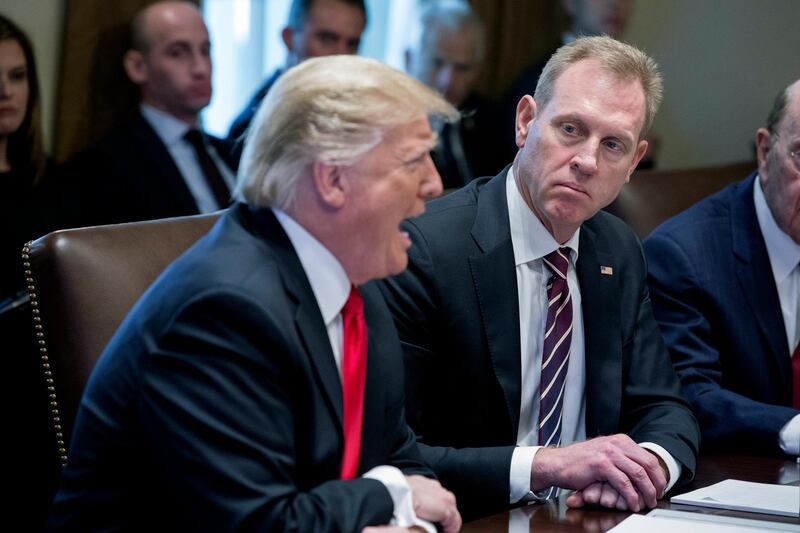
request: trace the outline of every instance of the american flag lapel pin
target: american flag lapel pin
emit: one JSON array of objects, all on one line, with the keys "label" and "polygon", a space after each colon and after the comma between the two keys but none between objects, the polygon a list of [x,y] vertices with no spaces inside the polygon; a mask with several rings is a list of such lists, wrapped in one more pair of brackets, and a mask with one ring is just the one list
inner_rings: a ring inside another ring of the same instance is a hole
[{"label": "american flag lapel pin", "polygon": [[601,265],[600,268],[600,273],[603,275],[613,276],[613,269],[611,266],[607,266]]}]

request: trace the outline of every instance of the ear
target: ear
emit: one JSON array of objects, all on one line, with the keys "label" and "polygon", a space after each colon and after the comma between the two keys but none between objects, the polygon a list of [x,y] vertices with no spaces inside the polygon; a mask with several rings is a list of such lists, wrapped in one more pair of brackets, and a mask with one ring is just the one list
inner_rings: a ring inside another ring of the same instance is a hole
[{"label": "ear", "polygon": [[337,210],[344,206],[347,196],[347,188],[343,171],[343,167],[317,161],[312,164],[312,179],[315,191],[322,204],[331,209]]},{"label": "ear", "polygon": [[766,128],[758,128],[756,136],[756,152],[759,174],[764,174],[767,160],[769,153],[772,148],[771,143],[771,135]]},{"label": "ear", "polygon": [[291,27],[287,26],[281,32],[281,37],[288,52],[293,52],[293,41],[294,31]]},{"label": "ear", "polygon": [[524,95],[517,105],[515,120],[515,137],[517,148],[523,148],[526,141],[531,123],[536,117],[537,106],[531,95]]},{"label": "ear", "polygon": [[625,182],[629,182],[632,173],[646,152],[648,147],[648,140],[641,140],[638,144],[632,161],[627,173],[627,176]]},{"label": "ear", "polygon": [[143,54],[139,51],[131,49],[126,52],[123,58],[123,66],[128,77],[135,85],[143,85],[148,81],[149,77],[148,69]]}]

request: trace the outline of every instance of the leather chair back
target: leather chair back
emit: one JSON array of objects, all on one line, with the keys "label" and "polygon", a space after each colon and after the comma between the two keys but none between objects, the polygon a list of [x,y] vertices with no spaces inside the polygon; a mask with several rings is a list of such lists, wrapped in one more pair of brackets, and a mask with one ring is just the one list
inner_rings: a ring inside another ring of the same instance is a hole
[{"label": "leather chair back", "polygon": [[84,387],[97,360],[116,329],[135,302],[166,266],[207,232],[219,217],[219,213],[188,217],[56,231],[26,245],[23,255],[36,335],[48,390],[49,403],[61,464],[67,460],[67,447]]},{"label": "leather chair back", "polygon": [[686,209],[700,200],[734,182],[743,179],[755,169],[755,162],[748,161],[728,165],[695,169],[638,171],[633,174],[629,183],[624,186],[619,196],[606,210],[625,220],[636,232],[642,240],[661,223]]}]

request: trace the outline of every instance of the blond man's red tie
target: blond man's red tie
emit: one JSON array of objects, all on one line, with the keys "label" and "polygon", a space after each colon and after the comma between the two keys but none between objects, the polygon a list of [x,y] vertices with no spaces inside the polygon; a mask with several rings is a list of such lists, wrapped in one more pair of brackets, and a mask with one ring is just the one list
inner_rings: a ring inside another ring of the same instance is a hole
[{"label": "blond man's red tie", "polygon": [[358,470],[362,432],[364,398],[367,358],[367,332],[363,310],[363,301],[356,287],[352,285],[350,295],[342,310],[344,340],[343,345],[342,370],[343,405],[344,448],[342,460],[340,478],[345,480],[355,478]]}]

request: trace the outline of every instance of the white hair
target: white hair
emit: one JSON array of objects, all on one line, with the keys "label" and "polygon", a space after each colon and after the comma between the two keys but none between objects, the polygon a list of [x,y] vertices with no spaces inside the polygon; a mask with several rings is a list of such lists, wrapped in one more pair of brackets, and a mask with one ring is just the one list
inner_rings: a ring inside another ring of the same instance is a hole
[{"label": "white hair", "polygon": [[336,165],[352,165],[379,143],[388,129],[429,116],[455,121],[458,112],[437,93],[411,77],[374,60],[356,56],[344,55],[308,59],[284,73],[270,90],[257,112],[246,137],[234,197],[249,204],[287,209],[293,202],[298,181],[315,161]]}]

